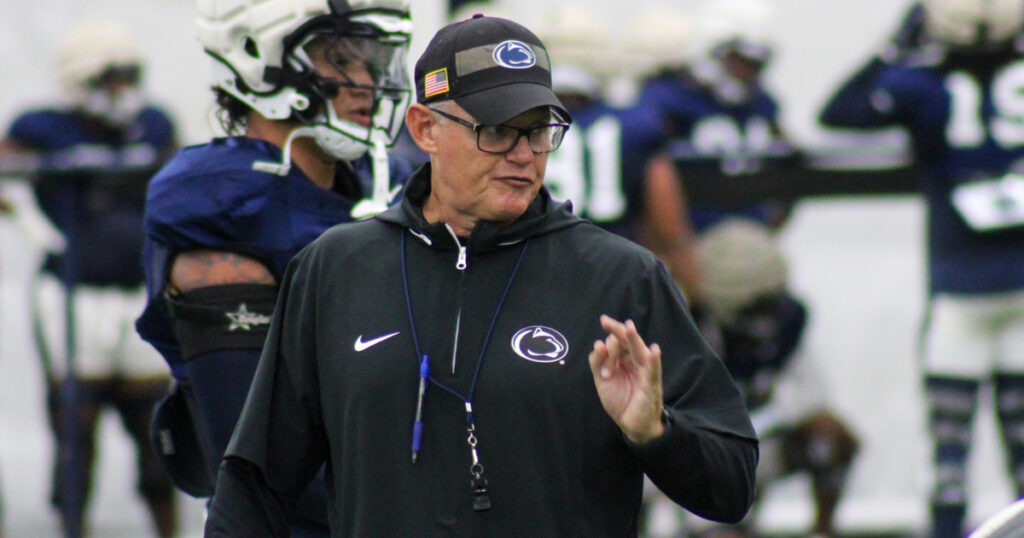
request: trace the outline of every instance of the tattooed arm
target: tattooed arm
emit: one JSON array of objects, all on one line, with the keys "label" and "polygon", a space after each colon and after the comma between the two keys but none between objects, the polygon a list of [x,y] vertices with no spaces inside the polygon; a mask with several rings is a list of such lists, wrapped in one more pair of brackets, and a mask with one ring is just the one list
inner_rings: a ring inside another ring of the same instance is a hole
[{"label": "tattooed arm", "polygon": [[229,284],[248,283],[275,286],[276,280],[261,262],[249,257],[233,253],[208,250],[195,250],[182,253],[177,256],[172,266],[168,292],[173,296],[202,287]]},{"label": "tattooed arm", "polygon": [[203,441],[206,463],[211,475],[215,476],[248,393],[249,384],[257,366],[276,297],[276,280],[267,267],[256,259],[235,253],[210,250],[194,250],[180,253],[172,264],[166,291],[166,298],[172,314],[175,336],[182,350],[198,434]]}]

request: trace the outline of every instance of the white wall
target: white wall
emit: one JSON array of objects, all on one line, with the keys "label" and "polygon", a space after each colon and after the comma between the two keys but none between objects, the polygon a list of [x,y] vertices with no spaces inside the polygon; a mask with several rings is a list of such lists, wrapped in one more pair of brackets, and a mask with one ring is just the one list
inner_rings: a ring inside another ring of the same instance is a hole
[{"label": "white wall", "polygon": [[[807,344],[825,374],[834,407],[848,417],[865,446],[851,481],[849,497],[840,510],[840,524],[850,529],[889,526],[919,529],[926,519],[924,493],[928,477],[927,447],[914,353],[914,339],[923,305],[922,207],[914,197],[801,202],[784,237],[784,246],[791,259],[794,288],[809,301],[813,315]],[[193,35],[193,7],[188,0],[0,0],[0,124],[6,125],[23,106],[46,102],[57,96],[50,66],[54,45],[71,22],[86,16],[113,16],[130,23],[140,38],[145,56],[150,59],[145,82],[152,95],[178,118],[184,143],[202,142],[213,132],[206,121],[209,106],[208,63]],[[862,61],[894,26],[908,0],[775,0],[780,13],[778,60],[767,75],[783,106],[785,125],[797,141],[812,144],[817,136],[812,119],[833,86]],[[8,529],[31,509],[43,510],[41,498],[27,499],[17,494],[27,479],[45,480],[45,469],[36,461],[29,477],[27,457],[39,453],[13,441],[6,428],[41,427],[38,416],[14,410],[42,405],[37,395],[25,391],[38,380],[7,375],[24,370],[30,351],[23,321],[22,291],[32,259],[29,248],[8,224],[0,222],[0,290],[2,345],[0,389],[0,468],[7,504]],[[990,420],[981,422],[981,445],[974,455],[975,520],[994,511],[1011,499],[999,468]],[[795,480],[770,496],[765,519],[776,526],[799,526],[809,519],[805,483]],[[414,58],[442,19],[439,0],[412,0],[418,31],[413,44]],[[631,9],[648,0],[626,2],[591,0],[586,3],[624,28]],[[531,21],[551,0],[508,0],[503,7]],[[691,8],[700,0],[679,0],[678,5]],[[20,384],[9,392],[1,386]]]}]

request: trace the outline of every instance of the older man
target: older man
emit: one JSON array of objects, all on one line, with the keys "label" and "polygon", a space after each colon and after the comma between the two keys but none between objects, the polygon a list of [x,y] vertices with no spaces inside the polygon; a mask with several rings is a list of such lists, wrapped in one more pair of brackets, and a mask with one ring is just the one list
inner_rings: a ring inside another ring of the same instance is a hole
[{"label": "older man", "polygon": [[568,204],[555,204],[542,186],[547,154],[558,147],[571,119],[551,90],[549,60],[541,41],[528,29],[505,19],[478,16],[441,28],[414,68],[418,100],[405,115],[411,136],[431,159],[408,183],[402,204],[366,221],[335,227],[299,254],[289,266],[250,396],[221,468],[207,524],[207,536],[264,536],[284,534],[281,511],[326,461],[333,536],[628,536],[636,533],[644,473],[681,505],[706,518],[734,521],[743,517],[751,502],[758,445],[739,391],[720,361],[699,336],[676,285],[654,254],[572,215]]}]

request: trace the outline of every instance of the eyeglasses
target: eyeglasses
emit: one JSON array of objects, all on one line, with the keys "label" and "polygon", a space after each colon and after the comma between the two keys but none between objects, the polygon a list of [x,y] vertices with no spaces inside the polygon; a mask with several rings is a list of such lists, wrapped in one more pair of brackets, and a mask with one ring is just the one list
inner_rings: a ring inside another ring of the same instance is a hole
[{"label": "eyeglasses", "polygon": [[518,128],[507,125],[488,126],[476,124],[459,117],[434,108],[429,109],[434,112],[471,129],[477,134],[477,148],[485,153],[498,154],[505,154],[512,150],[518,143],[520,137],[526,137],[531,150],[534,154],[546,154],[558,149],[569,126],[565,123],[554,123],[526,128]]}]

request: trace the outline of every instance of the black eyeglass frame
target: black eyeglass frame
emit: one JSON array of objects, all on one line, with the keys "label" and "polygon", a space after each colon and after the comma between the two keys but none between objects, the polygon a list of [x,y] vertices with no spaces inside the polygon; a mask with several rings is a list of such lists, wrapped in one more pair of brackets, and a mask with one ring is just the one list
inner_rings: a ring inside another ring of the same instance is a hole
[{"label": "black eyeglass frame", "polygon": [[[530,144],[530,133],[540,129],[555,127],[560,127],[562,131],[556,144],[549,151],[536,151],[531,144],[530,147],[531,151],[537,155],[548,154],[559,148],[563,140],[565,133],[571,125],[569,123],[557,122],[526,128],[519,128],[504,124],[497,126],[489,126],[473,123],[465,119],[435,108],[427,107],[431,111],[471,129],[476,133],[477,149],[488,154],[503,155],[513,150],[523,136],[527,138],[528,144]],[[513,141],[507,149],[503,151],[495,151],[483,149],[480,143],[480,135],[483,128],[488,127],[499,127],[499,126],[517,131],[517,135]]]}]

